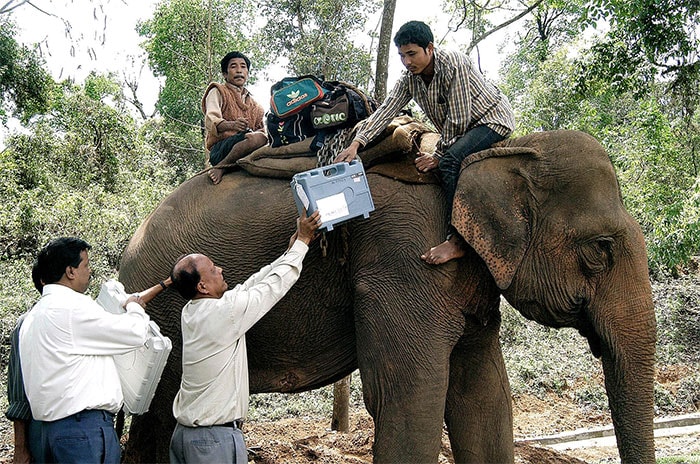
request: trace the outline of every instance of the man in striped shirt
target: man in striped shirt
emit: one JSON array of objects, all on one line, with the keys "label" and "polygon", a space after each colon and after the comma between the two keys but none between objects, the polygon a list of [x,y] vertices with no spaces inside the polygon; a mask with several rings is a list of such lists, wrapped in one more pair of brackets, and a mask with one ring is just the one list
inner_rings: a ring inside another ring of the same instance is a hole
[{"label": "man in striped shirt", "polygon": [[[41,429],[40,422],[33,420],[29,403],[24,387],[19,352],[19,334],[23,321],[27,314],[25,311],[18,319],[10,337],[10,351],[7,372],[7,390],[8,406],[5,414],[7,419],[13,423],[14,435],[14,450],[13,463],[43,462],[45,458],[41,452]],[[32,279],[35,287],[41,296],[44,284],[39,275],[39,270],[35,264],[32,269]]]},{"label": "man in striped shirt", "polygon": [[[473,66],[467,55],[461,52],[445,51],[434,47],[432,30],[422,21],[411,21],[400,27],[394,38],[402,63],[407,69],[380,107],[367,119],[358,125],[355,137],[348,147],[337,156],[334,162],[349,161],[355,158],[359,150],[381,134],[384,129],[412,99],[416,101],[441,135],[435,153],[419,153],[415,161],[417,169],[424,172],[439,168],[450,211],[450,217],[462,160],[471,154],[485,149],[509,136],[515,127],[514,115],[508,99]],[[429,264],[441,264],[464,255],[464,240],[450,224],[449,233],[445,241],[424,253],[421,258]]]}]

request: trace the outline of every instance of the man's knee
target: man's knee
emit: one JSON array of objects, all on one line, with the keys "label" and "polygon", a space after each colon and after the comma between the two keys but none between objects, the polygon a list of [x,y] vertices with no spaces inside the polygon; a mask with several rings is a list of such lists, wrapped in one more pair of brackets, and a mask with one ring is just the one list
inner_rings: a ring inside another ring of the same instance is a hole
[{"label": "man's knee", "polygon": [[448,149],[439,160],[438,165],[439,168],[442,173],[449,173],[459,169],[461,162],[455,155],[455,154]]},{"label": "man's knee", "polygon": [[264,146],[267,142],[267,137],[264,133],[260,132],[250,132],[245,135],[246,141],[255,149]]}]

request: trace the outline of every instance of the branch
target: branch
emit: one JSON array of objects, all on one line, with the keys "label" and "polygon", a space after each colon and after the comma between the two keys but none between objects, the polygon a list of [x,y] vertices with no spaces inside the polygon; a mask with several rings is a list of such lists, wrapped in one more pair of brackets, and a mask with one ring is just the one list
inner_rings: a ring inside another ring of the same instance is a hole
[{"label": "branch", "polygon": [[19,6],[25,3],[29,4],[31,6],[37,10],[49,16],[52,16],[60,19],[60,17],[55,14],[51,13],[40,8],[33,3],[29,0],[23,0],[18,6]]},{"label": "branch", "polygon": [[504,22],[492,29],[473,39],[467,49],[467,53],[471,52],[471,51],[477,44],[485,39],[485,38],[517,21],[528,14],[542,3],[545,0],[538,0],[530,6],[525,10],[516,16]]},{"label": "branch", "polygon": [[29,0],[23,0],[19,3],[13,6],[10,5],[17,0],[8,0],[5,4],[0,7],[0,14],[8,13],[22,5],[29,2]]}]

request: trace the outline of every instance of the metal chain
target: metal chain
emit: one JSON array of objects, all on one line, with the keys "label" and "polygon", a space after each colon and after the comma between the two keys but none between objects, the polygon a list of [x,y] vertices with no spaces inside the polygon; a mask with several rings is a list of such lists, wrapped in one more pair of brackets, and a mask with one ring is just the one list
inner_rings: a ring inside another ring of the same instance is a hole
[{"label": "metal chain", "polygon": [[322,235],[320,241],[320,247],[322,251],[322,257],[326,258],[327,254],[328,242],[326,235],[326,232],[322,232]]}]

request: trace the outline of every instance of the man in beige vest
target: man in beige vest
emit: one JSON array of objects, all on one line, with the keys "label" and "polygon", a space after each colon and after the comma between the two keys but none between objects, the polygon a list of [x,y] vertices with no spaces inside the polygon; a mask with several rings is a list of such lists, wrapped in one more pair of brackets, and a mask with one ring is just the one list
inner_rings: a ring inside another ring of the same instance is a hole
[{"label": "man in beige vest", "polygon": [[202,110],[205,115],[205,124],[206,134],[205,143],[211,166],[209,176],[215,185],[220,182],[225,171],[223,167],[215,167],[229,165],[267,143],[263,120],[264,111],[261,105],[256,102],[245,86],[249,76],[250,59],[240,52],[234,51],[225,55],[221,61],[221,70],[225,83],[210,83],[205,92],[202,101]]}]

